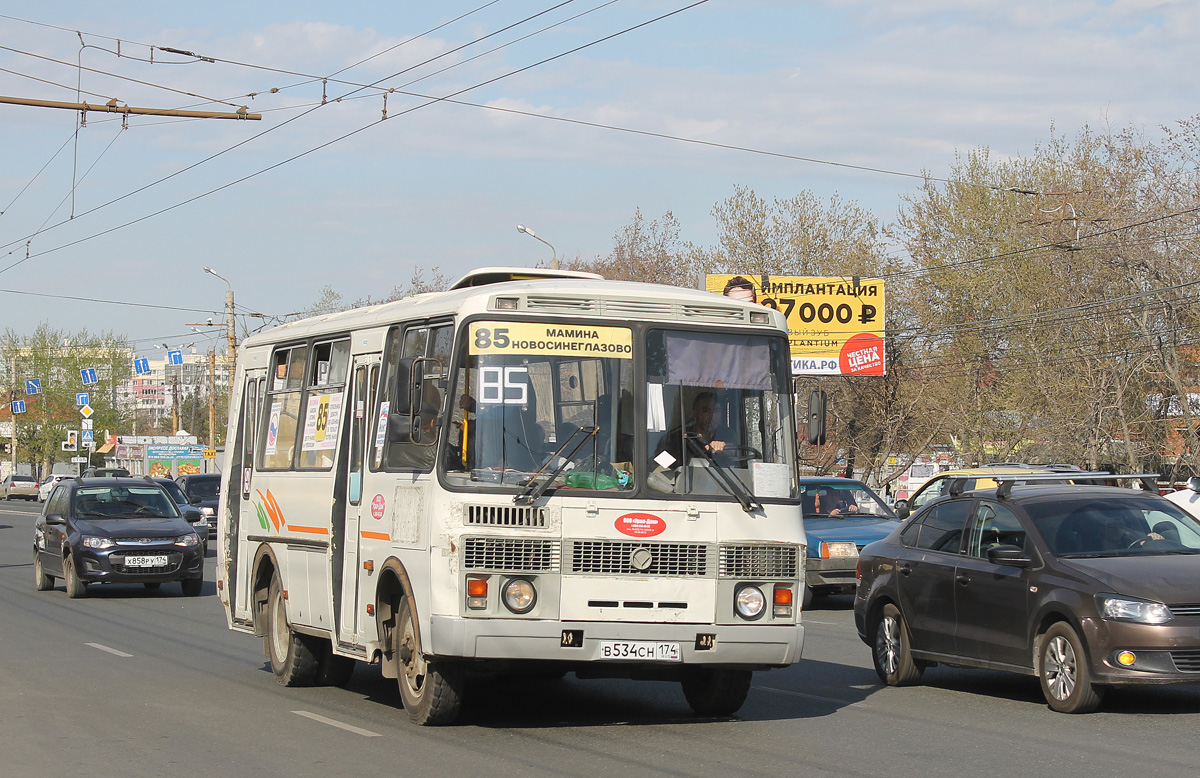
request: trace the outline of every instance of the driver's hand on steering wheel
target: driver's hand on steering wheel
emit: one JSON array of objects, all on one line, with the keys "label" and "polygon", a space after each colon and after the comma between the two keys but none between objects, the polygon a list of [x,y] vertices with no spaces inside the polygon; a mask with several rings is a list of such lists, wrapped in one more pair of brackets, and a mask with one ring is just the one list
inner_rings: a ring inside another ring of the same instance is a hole
[{"label": "driver's hand on steering wheel", "polygon": [[723,451],[726,445],[725,441],[715,440],[707,444],[707,448],[710,452],[717,453]]}]

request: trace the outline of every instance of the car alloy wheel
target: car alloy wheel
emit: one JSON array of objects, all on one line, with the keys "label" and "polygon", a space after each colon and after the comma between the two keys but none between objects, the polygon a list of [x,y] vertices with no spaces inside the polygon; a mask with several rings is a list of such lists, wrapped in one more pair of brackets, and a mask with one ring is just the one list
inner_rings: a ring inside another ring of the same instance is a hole
[{"label": "car alloy wheel", "polygon": [[1086,713],[1095,710],[1101,702],[1105,688],[1094,684],[1091,677],[1091,671],[1084,646],[1074,629],[1066,622],[1059,622],[1050,626],[1038,644],[1039,680],[1046,700],[1052,709],[1065,713]]},{"label": "car alloy wheel", "polygon": [[1072,647],[1065,637],[1060,635],[1053,638],[1048,643],[1043,671],[1046,681],[1047,688],[1052,696],[1059,701],[1068,700],[1076,687],[1077,660]]},{"label": "car alloy wheel", "polygon": [[889,675],[894,675],[899,667],[900,639],[900,626],[898,620],[891,615],[887,615],[880,621],[876,643],[876,652],[880,667]]}]

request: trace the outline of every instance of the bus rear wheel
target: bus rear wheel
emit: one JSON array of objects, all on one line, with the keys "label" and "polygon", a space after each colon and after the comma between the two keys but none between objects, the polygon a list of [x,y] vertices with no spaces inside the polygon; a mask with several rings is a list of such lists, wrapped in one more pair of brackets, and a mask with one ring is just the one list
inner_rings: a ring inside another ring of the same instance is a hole
[{"label": "bus rear wheel", "polygon": [[737,712],[742,706],[747,698],[752,678],[752,670],[693,667],[689,669],[683,678],[681,683],[684,694],[690,706],[696,714],[704,716],[728,716]]},{"label": "bus rear wheel", "polygon": [[265,646],[272,670],[278,683],[285,686],[311,686],[318,672],[318,656],[311,648],[312,639],[308,636],[296,633],[291,628],[287,619],[286,605],[280,580],[277,575],[272,578],[268,594]]},{"label": "bus rear wheel", "polygon": [[427,659],[422,652],[409,597],[403,597],[399,608],[397,629],[394,635],[398,685],[404,707],[410,719],[417,725],[443,725],[453,723],[459,714],[463,694],[464,680],[462,669],[454,665]]}]

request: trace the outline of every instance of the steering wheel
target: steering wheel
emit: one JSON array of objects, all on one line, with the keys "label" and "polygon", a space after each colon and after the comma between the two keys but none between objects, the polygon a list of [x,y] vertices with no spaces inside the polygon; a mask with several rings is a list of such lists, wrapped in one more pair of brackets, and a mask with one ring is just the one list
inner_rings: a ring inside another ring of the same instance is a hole
[{"label": "steering wheel", "polygon": [[735,462],[747,462],[753,459],[763,459],[761,452],[754,448],[749,446],[726,446],[717,454],[723,454],[727,456]]}]

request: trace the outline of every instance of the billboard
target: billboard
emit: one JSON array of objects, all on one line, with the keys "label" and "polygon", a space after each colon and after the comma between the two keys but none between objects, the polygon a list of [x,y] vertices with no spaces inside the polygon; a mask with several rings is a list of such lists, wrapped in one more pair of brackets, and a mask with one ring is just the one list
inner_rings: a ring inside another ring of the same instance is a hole
[{"label": "billboard", "polygon": [[884,342],[884,280],[876,278],[770,276],[713,274],[706,276],[706,290],[732,298],[756,302],[778,310],[785,315],[788,324],[792,371],[793,375],[846,375],[883,376],[886,370]]}]

